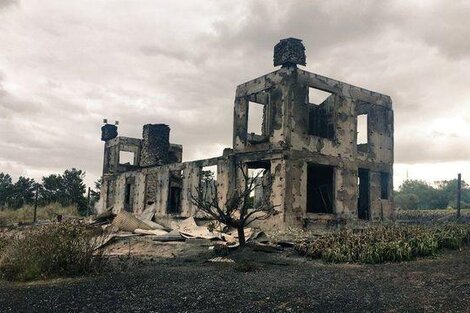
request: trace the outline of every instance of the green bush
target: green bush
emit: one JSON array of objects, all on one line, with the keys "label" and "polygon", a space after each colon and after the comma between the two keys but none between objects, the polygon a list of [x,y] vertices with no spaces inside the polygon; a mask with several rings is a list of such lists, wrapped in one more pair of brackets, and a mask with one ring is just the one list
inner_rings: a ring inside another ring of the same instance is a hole
[{"label": "green bush", "polygon": [[387,226],[375,227],[362,230],[344,230],[337,233],[321,236],[311,240],[305,240],[294,246],[298,254],[316,259],[321,259],[327,262],[342,263],[346,262],[355,263],[372,263],[395,262],[411,260],[416,258],[435,255],[442,248],[459,249],[462,245],[470,243],[470,225],[460,224],[448,224],[439,226],[428,227],[424,226]]},{"label": "green bush", "polygon": [[79,222],[63,222],[65,223],[47,225],[33,228],[17,233],[13,238],[9,238],[0,250],[0,274],[4,279],[25,281],[63,276],[71,276],[84,274],[99,270],[104,262],[103,249],[97,249],[102,241],[102,237],[96,231]]},{"label": "green bush", "polygon": [[[458,219],[456,218],[457,211],[454,209],[425,209],[421,210],[396,210],[396,217],[397,221],[401,222],[421,224],[429,224],[436,223],[442,221],[450,221]],[[470,209],[461,209],[461,215],[463,219],[470,219]]]}]

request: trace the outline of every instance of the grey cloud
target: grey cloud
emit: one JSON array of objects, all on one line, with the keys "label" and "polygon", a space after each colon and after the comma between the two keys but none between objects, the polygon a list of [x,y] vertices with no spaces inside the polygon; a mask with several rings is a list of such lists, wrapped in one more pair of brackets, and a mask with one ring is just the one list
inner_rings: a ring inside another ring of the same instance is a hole
[{"label": "grey cloud", "polygon": [[[429,143],[427,133],[413,133],[410,124],[424,127],[437,116],[461,109],[469,120],[470,114],[457,105],[470,97],[466,87],[470,81],[470,75],[459,69],[468,64],[467,3],[461,2],[450,5],[444,1],[421,4],[398,1],[362,1],[356,2],[334,1],[218,1],[200,9],[195,5],[185,10],[177,10],[190,5],[183,1],[172,4],[171,11],[178,12],[174,24],[169,23],[164,5],[143,1],[141,5],[87,7],[79,3],[56,5],[44,0],[44,7],[57,9],[53,18],[44,20],[47,10],[41,6],[34,7],[28,20],[21,20],[13,9],[1,13],[12,16],[7,30],[0,29],[1,42],[17,50],[0,51],[0,164],[18,172],[34,169],[38,171],[62,170],[68,167],[81,167],[95,178],[100,174],[102,147],[98,136],[101,119],[105,117],[122,122],[119,131],[121,135],[140,137],[142,124],[163,122],[171,126],[171,141],[184,144],[184,158],[189,159],[215,151],[218,146],[231,146],[232,136],[233,97],[236,85],[274,70],[272,63],[272,49],[279,39],[291,36],[303,39],[307,49],[307,70],[391,95],[394,102],[396,122],[396,162],[421,162],[468,159],[470,152],[458,145],[466,138],[441,136],[438,149]],[[27,51],[23,43],[26,33],[34,49]],[[21,85],[26,91],[15,89],[12,85]],[[444,153],[458,148],[456,153]],[[153,17],[161,12],[166,16]]]},{"label": "grey cloud", "polygon": [[190,55],[185,52],[178,49],[172,49],[160,47],[156,45],[143,45],[145,46],[141,46],[139,50],[145,55],[148,56],[162,56],[166,57],[173,58],[183,61],[190,59]]},{"label": "grey cloud", "polygon": [[454,138],[449,138],[444,141],[436,141],[434,137],[424,138],[420,138],[412,137],[411,140],[402,139],[398,145],[396,151],[396,158],[401,163],[406,163],[410,164],[417,163],[425,163],[429,162],[432,163],[458,161],[468,161],[470,158],[470,149],[469,149],[462,145],[462,140],[454,140]]},{"label": "grey cloud", "polygon": [[19,5],[19,0],[0,0],[0,9],[2,9],[8,7],[12,5]]}]

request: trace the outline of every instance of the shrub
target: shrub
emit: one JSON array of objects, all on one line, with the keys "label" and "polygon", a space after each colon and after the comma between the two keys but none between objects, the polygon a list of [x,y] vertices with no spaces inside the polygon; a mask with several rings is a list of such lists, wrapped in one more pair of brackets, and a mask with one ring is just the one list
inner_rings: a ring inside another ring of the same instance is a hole
[{"label": "shrub", "polygon": [[7,280],[19,280],[23,281],[62,276],[71,276],[89,273],[99,270],[103,263],[103,250],[98,248],[103,238],[98,235],[96,230],[90,228],[78,222],[66,222],[58,224],[53,224],[29,229],[17,234],[14,238],[10,238],[8,242],[0,252],[0,275]]},{"label": "shrub", "polygon": [[5,232],[0,232],[0,256],[2,255],[2,251],[7,247],[9,242],[10,242],[12,236]]},{"label": "shrub", "polygon": [[411,260],[416,258],[435,255],[442,248],[457,249],[470,241],[470,225],[460,224],[448,224],[434,227],[418,226],[383,226],[354,231],[350,230],[344,230],[337,233],[321,236],[312,240],[305,240],[295,245],[295,249],[298,254],[316,259],[321,259],[327,262],[342,263],[346,262],[357,263],[372,263],[395,262]]},{"label": "shrub", "polygon": [[[441,221],[449,221],[456,220],[456,213],[457,213],[455,209],[428,209],[426,210],[397,210],[396,215],[397,221],[402,222],[418,224],[432,224]],[[464,219],[470,219],[470,209],[462,209],[461,214]]]}]

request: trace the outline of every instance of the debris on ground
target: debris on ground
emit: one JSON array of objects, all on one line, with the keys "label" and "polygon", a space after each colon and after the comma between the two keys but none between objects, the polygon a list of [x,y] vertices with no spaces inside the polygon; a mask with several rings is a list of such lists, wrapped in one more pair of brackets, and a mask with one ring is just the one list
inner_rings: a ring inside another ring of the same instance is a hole
[{"label": "debris on ground", "polygon": [[167,235],[168,233],[167,231],[159,229],[154,229],[150,230],[146,229],[138,229],[140,228],[133,230],[133,233],[137,234],[148,235]]},{"label": "debris on ground", "polygon": [[[224,257],[228,255],[230,251],[239,247],[238,236],[237,230],[218,222],[197,221],[193,216],[182,220],[174,220],[170,223],[160,223],[155,217],[155,208],[150,206],[139,215],[135,215],[130,212],[124,211],[114,214],[111,210],[103,213],[95,217],[90,223],[93,225],[100,225],[105,236],[100,247],[112,245],[111,254],[115,254],[119,255],[128,250],[132,250],[138,254],[144,250],[147,255],[153,241],[154,245],[172,243],[185,242],[187,249],[194,249],[188,246],[201,247],[207,247],[219,257]],[[247,227],[244,231],[246,240],[256,251],[269,252],[275,252],[282,248],[280,245],[272,246],[269,239],[264,232]],[[139,247],[137,252],[127,246],[129,245]],[[145,242],[141,247],[134,242]],[[157,254],[158,247],[153,246]],[[131,239],[134,243],[129,243]]]},{"label": "debris on ground", "polygon": [[219,263],[235,263],[235,261],[233,259],[221,257],[214,257],[216,258],[209,259],[208,262]]},{"label": "debris on ground", "polygon": [[213,239],[222,239],[221,233],[212,232],[205,226],[198,226],[194,218],[190,217],[178,223],[174,223],[175,229],[179,230],[182,236],[186,238],[190,238]]},{"label": "debris on ground", "polygon": [[172,230],[166,234],[161,235],[152,237],[153,240],[156,241],[164,242],[175,241],[183,241],[187,240],[185,238],[181,236],[180,232],[176,230]]},{"label": "debris on ground", "polygon": [[112,212],[112,209],[109,210],[97,215],[91,223],[93,225],[103,225],[110,224],[116,216],[116,214]]},{"label": "debris on ground", "polygon": [[126,211],[120,211],[113,220],[112,223],[113,228],[117,230],[132,232],[137,229],[149,230],[153,229],[153,227],[136,217],[131,213]]},{"label": "debris on ground", "polygon": [[[155,208],[149,207],[138,216],[126,211],[122,211],[116,214],[111,211],[107,211],[95,217],[91,224],[96,225],[100,225],[105,232],[112,233],[132,233],[140,235],[148,235],[153,236],[152,240],[159,241],[181,241],[187,239],[201,239],[219,241],[225,242],[226,244],[236,246],[238,243],[238,233],[236,229],[232,229],[222,224],[218,223],[216,227],[209,227],[206,225],[198,225],[193,216],[179,221],[172,221],[171,228],[163,225],[154,220],[155,216]],[[244,230],[246,240],[254,240],[261,243],[267,243],[269,240],[264,232],[254,231],[249,227]]]}]

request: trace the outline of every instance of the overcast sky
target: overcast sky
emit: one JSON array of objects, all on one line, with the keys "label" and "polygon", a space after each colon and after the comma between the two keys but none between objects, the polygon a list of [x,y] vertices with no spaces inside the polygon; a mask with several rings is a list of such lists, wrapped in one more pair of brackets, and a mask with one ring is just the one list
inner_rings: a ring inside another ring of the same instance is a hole
[{"label": "overcast sky", "polygon": [[233,99],[236,85],[273,71],[272,48],[281,38],[296,37],[303,40],[307,55],[307,70],[392,96],[395,114],[395,188],[406,176],[431,181],[454,178],[459,171],[470,182],[470,1],[331,1],[229,1],[217,0],[211,1],[37,0],[0,0],[0,172],[39,178],[43,175],[74,167],[86,170],[88,183],[94,181],[101,173],[103,144],[100,140],[100,129],[103,118],[120,121],[119,132],[123,136],[141,137],[142,125],[148,123],[168,123],[171,128],[171,142],[184,144],[184,161],[220,155],[223,148],[231,146]]}]

